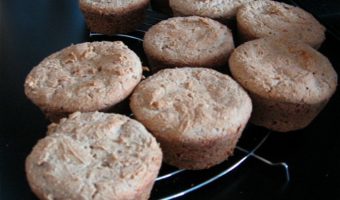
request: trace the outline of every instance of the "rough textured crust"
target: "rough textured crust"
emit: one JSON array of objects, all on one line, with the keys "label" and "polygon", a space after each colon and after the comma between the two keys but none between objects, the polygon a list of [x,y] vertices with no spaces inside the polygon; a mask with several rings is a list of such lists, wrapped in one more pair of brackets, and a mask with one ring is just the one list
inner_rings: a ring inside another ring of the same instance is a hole
[{"label": "rough textured crust", "polygon": [[303,128],[309,124],[323,108],[336,90],[337,82],[337,75],[331,64],[327,58],[309,46],[301,42],[276,38],[263,38],[248,42],[235,49],[230,58],[229,62],[230,70],[233,76],[249,93],[252,98],[254,106],[254,110],[251,121],[256,124],[278,131],[285,132]]},{"label": "rough textured crust", "polygon": [[79,0],[80,8],[84,15],[87,25],[92,32],[96,32],[101,33],[108,35],[112,35],[118,33],[125,33],[133,31],[136,27],[144,21],[145,13],[149,3],[149,0],[139,0],[135,1],[129,0],[115,0],[111,1],[97,0]]},{"label": "rough textured crust", "polygon": [[238,32],[243,41],[247,41],[263,37],[272,36],[283,37],[291,39],[296,39],[304,42],[315,48],[319,48],[325,39],[325,28],[310,14],[300,8],[283,3],[265,0],[256,1],[246,4],[239,9],[237,13],[237,20]]},{"label": "rough textured crust", "polygon": [[51,55],[43,60],[38,66],[34,67],[27,77],[25,83],[25,93],[38,107],[42,109],[47,116],[57,119],[73,112],[78,111],[86,112],[100,110],[107,110],[127,97],[141,80],[142,74],[142,66],[140,60],[137,55],[121,42],[95,42],[91,43],[85,43],[73,45]]},{"label": "rough textured crust", "polygon": [[48,136],[40,140],[33,149],[31,153],[26,160],[26,171],[29,184],[34,193],[41,199],[51,200],[54,199],[72,199],[76,200],[95,199],[148,199],[152,187],[155,179],[157,177],[162,160],[162,153],[154,137],[146,130],[142,124],[123,115],[98,113],[81,113],[77,112],[66,118],[62,119],[59,124],[51,124],[48,129]]},{"label": "rough textured crust", "polygon": [[201,68],[177,68],[175,69],[164,69],[143,81],[137,86],[131,97],[130,106],[137,119],[143,123],[152,133],[160,143],[164,154],[164,161],[179,168],[196,169],[201,169],[208,168],[225,160],[231,155],[240,136],[249,118],[252,109],[251,100],[243,89],[233,80],[229,77],[211,69]]},{"label": "rough textured crust", "polygon": [[190,0],[169,0],[170,6],[175,16],[190,16],[194,15],[199,16],[212,18],[221,22],[224,23],[232,18],[234,18],[239,7],[246,3],[253,1],[251,0],[194,0],[196,1]]},{"label": "rough textured crust", "polygon": [[195,67],[226,67],[229,55],[234,47],[233,38],[231,32],[227,27],[211,19],[201,17],[193,16],[191,17],[177,17],[162,21],[149,29],[145,35],[143,44],[145,52],[149,60],[149,64],[155,69],[159,69],[169,67],[182,67],[186,66]]}]

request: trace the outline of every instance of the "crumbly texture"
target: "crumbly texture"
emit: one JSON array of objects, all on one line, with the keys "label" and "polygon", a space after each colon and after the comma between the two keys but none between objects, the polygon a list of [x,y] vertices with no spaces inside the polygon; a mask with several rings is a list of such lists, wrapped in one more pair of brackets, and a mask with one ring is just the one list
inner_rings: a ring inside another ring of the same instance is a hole
[{"label": "crumbly texture", "polygon": [[310,14],[300,8],[283,3],[265,0],[254,1],[245,5],[237,11],[237,20],[238,32],[243,41],[247,41],[262,37],[273,36],[282,37],[299,40],[304,42],[315,48],[319,48],[325,39],[325,28]]},{"label": "crumbly texture", "polygon": [[309,124],[323,108],[336,90],[337,82],[337,75],[331,64],[327,58],[309,46],[301,42],[290,40],[275,38],[263,38],[248,42],[235,49],[230,58],[229,62],[230,70],[233,76],[249,93],[252,98],[254,106],[254,110],[251,121],[258,125],[264,126],[273,130],[285,132],[303,128]]},{"label": "crumbly texture", "polygon": [[138,6],[141,4],[144,4],[149,2],[145,0],[79,0],[80,5],[84,8],[86,8],[94,10],[102,13],[103,14],[110,14],[114,12],[119,12],[117,11],[123,12],[130,8]]},{"label": "crumbly texture", "polygon": [[178,68],[162,70],[150,77],[140,83],[131,97],[130,106],[137,119],[147,127],[160,143],[164,154],[164,161],[179,168],[196,169],[201,169],[208,168],[225,160],[231,155],[242,132],[249,118],[252,109],[251,100],[243,89],[233,80],[228,76],[211,69],[201,68]]},{"label": "crumbly texture", "polygon": [[31,153],[26,160],[26,172],[29,184],[34,193],[41,199],[51,200],[56,199],[92,200],[99,199],[148,199],[154,181],[158,174],[162,160],[162,153],[154,137],[146,130],[142,124],[125,116],[116,114],[106,114],[97,112],[93,113],[81,113],[77,112],[70,115],[68,119],[64,118],[59,124],[51,124],[48,129],[48,136],[40,140],[33,149]]},{"label": "crumbly texture", "polygon": [[49,116],[63,117],[67,114],[77,111],[81,111],[86,112],[100,110],[107,110],[127,97],[141,80],[142,74],[142,67],[141,62],[137,55],[121,42],[101,42],[85,43],[73,45],[51,55],[45,59],[28,74],[25,83],[25,92],[28,97]]},{"label": "crumbly texture", "polygon": [[126,33],[131,32],[140,24],[144,21],[145,15],[145,11],[147,8],[150,0],[79,0],[80,8],[84,15],[87,25],[92,32],[96,32],[101,33],[108,35],[112,35],[118,33]]},{"label": "crumbly texture", "polygon": [[208,18],[193,16],[190,17],[177,17],[162,21],[159,23],[151,27],[145,34],[143,46],[152,67],[158,69],[168,67],[183,67],[187,66],[194,67],[226,67],[229,55],[234,47],[233,38],[230,30],[225,26],[215,21]]},{"label": "crumbly texture", "polygon": [[193,0],[169,0],[170,6],[175,16],[190,16],[194,15],[199,16],[212,18],[221,21],[227,21],[235,17],[236,13],[240,6],[244,4],[253,1],[251,0]]}]

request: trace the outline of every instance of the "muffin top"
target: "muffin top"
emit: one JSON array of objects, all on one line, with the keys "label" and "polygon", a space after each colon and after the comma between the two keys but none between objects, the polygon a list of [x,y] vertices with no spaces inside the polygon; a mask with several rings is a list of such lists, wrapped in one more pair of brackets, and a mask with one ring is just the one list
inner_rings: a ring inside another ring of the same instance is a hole
[{"label": "muffin top", "polygon": [[126,12],[130,10],[134,10],[134,9],[144,5],[146,6],[149,2],[149,0],[79,0],[79,3],[82,10],[86,10],[92,12],[97,12],[105,14],[112,14],[122,12]]},{"label": "muffin top", "polygon": [[59,124],[51,124],[48,129],[48,136],[40,140],[27,158],[26,163],[26,170],[29,182],[32,189],[40,198],[47,199],[130,199],[143,188],[144,184],[149,184],[149,181],[154,179],[157,174],[161,164],[162,158],[162,153],[154,137],[146,130],[142,124],[125,116],[116,114],[106,114],[97,112],[91,113],[83,113],[77,112],[61,120]]},{"label": "muffin top", "polygon": [[315,103],[328,98],[335,92],[337,81],[337,75],[328,59],[317,51],[304,43],[293,40],[289,40],[276,38],[263,38],[251,41],[239,46],[232,54],[229,61],[230,70],[234,78],[245,88],[251,92],[266,98],[274,99],[285,102],[300,103]]},{"label": "muffin top", "polygon": [[140,83],[131,97],[130,106],[137,119],[143,123],[156,137],[166,138],[168,140],[180,141],[184,142],[189,141],[213,140],[237,132],[241,125],[247,122],[252,109],[251,101],[246,92],[233,80],[228,76],[211,69],[201,68],[175,68],[173,69],[164,69],[153,75]]},{"label": "muffin top", "polygon": [[229,29],[225,26],[218,22],[208,18],[193,16],[190,17],[175,17],[160,22],[149,29],[146,33],[144,39],[144,48],[147,53],[159,58],[163,58],[172,63],[176,64],[176,63],[192,65],[192,63],[201,63],[213,58],[223,55],[227,59],[230,51],[234,48],[234,45],[232,35]]},{"label": "muffin top", "polygon": [[169,0],[170,5],[172,9],[180,12],[181,14],[186,15],[194,15],[212,18],[217,19],[228,19],[233,18],[236,14],[238,8],[242,5],[248,2],[250,2],[253,0],[193,0]]},{"label": "muffin top", "polygon": [[93,111],[103,109],[111,106],[119,102],[128,96],[141,79],[142,73],[142,67],[141,62],[137,55],[121,42],[95,42],[91,43],[85,43],[73,45],[53,54],[46,58],[28,74],[25,83],[25,93],[36,105],[50,111],[62,111],[66,112],[83,111]]},{"label": "muffin top", "polygon": [[251,35],[257,38],[269,36],[277,36],[300,40],[310,45],[315,48],[318,48],[325,38],[324,31],[325,33],[325,28],[310,14],[300,8],[283,3],[265,0],[254,1],[245,5],[238,10],[237,15],[237,23]]}]

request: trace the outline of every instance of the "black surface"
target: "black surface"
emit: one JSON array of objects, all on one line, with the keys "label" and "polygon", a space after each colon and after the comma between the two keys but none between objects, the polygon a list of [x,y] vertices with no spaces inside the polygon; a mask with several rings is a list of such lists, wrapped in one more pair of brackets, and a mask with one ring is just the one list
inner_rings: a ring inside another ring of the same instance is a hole
[{"label": "black surface", "polygon": [[[26,98],[23,91],[23,83],[26,76],[33,66],[37,65],[43,58],[56,51],[71,44],[89,40],[83,18],[78,8],[77,0],[39,0],[31,1],[9,0],[0,0],[0,9],[0,106],[1,111],[0,126],[0,199],[35,199],[28,186],[24,171],[24,160],[38,139],[44,136],[47,122],[39,110],[30,102]],[[249,160],[227,176],[208,186],[188,196],[187,199],[340,199],[340,139],[339,132],[340,122],[339,94],[338,90],[327,106],[309,127],[301,131],[283,134],[277,133],[272,134],[267,141],[257,153],[273,161],[285,161],[290,165],[291,180],[287,185],[283,179],[281,169],[270,167],[254,159]],[[321,51],[328,56],[335,68],[339,73],[340,63],[340,41],[335,39],[334,32],[338,31],[339,18],[337,14],[340,10],[336,1],[322,1],[322,7],[314,0],[309,4],[300,0],[300,5],[320,16],[321,21],[331,28],[333,34],[328,34],[326,43],[322,46]],[[325,10],[328,5],[330,10],[318,14],[319,7]],[[332,12],[332,16],[326,14]]]},{"label": "black surface", "polygon": [[301,7],[315,15],[324,25],[326,25],[331,34],[339,40],[340,40],[340,1],[338,0],[321,0],[323,1],[317,0],[289,0],[289,3],[290,2]]}]

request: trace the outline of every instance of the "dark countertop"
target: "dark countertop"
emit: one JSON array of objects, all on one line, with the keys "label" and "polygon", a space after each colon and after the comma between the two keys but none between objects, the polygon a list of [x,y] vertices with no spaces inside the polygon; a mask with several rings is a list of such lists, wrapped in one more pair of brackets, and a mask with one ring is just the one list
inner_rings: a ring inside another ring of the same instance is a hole
[{"label": "dark countertop", "polygon": [[[77,43],[89,40],[86,28],[76,0],[37,0],[33,1],[5,0],[0,2],[0,106],[1,110],[0,125],[0,199],[35,199],[26,181],[24,170],[24,160],[38,139],[43,137],[48,123],[40,111],[24,95],[23,83],[26,76],[33,66],[37,65],[43,58],[56,51],[73,43]],[[189,195],[186,199],[340,199],[340,115],[339,92],[338,90],[327,106],[314,121],[310,126],[303,130],[291,133],[273,133],[256,153],[275,162],[284,161],[289,164],[291,176],[290,182],[286,183],[279,168],[270,167],[255,159],[249,159],[229,175]],[[327,40],[320,51],[329,57],[338,73],[340,66],[340,41],[335,38],[340,31],[339,24],[340,5],[337,0],[326,0],[321,2],[314,0],[305,1],[298,0],[299,5],[316,14],[332,33],[327,33]]]}]

